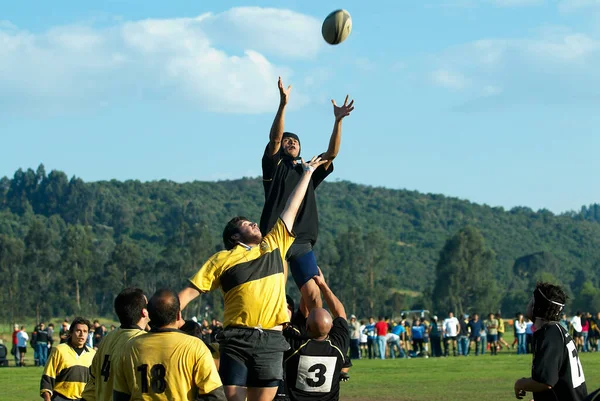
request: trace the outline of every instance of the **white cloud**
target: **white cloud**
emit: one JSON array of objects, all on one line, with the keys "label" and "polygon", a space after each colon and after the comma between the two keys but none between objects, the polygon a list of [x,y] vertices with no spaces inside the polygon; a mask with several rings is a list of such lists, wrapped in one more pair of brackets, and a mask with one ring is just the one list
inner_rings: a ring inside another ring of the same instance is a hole
[{"label": "white cloud", "polygon": [[431,78],[433,82],[437,85],[447,88],[456,90],[460,90],[466,87],[467,83],[467,79],[461,74],[451,72],[445,69],[440,69],[435,71],[431,74]]},{"label": "white cloud", "polygon": [[559,4],[559,8],[561,11],[568,12],[591,7],[600,7],[600,0],[561,0]]},{"label": "white cloud", "polygon": [[[105,104],[116,92],[122,97],[134,97],[158,93],[190,103],[203,110],[244,113],[271,111],[278,98],[276,87],[277,75],[284,75],[288,81],[292,74],[291,69],[276,63],[284,59],[313,59],[323,46],[318,20],[294,11],[243,6],[217,14],[206,14],[193,18],[153,19],[138,21],[123,21],[107,28],[96,29],[90,26],[60,26],[38,34],[28,32],[6,22],[0,23],[0,91],[26,104],[37,103],[41,108],[59,104],[66,108],[84,103],[92,105]],[[295,90],[295,106],[301,105],[309,99]]]}]

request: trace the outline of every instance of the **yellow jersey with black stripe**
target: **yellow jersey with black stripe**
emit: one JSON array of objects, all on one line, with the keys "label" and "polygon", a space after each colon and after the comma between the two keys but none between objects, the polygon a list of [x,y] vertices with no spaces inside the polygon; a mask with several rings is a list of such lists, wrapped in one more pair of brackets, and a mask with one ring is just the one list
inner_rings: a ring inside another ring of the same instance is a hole
[{"label": "yellow jersey with black stripe", "polygon": [[83,401],[112,401],[113,394],[114,374],[116,366],[119,362],[126,344],[134,337],[147,333],[138,326],[124,328],[123,327],[108,333],[102,340],[90,367],[90,377],[85,387],[82,397]]},{"label": "yellow jersey with black stripe", "polygon": [[295,239],[280,218],[273,228],[263,239],[259,246],[248,249],[241,245],[237,245],[231,250],[219,252],[212,256],[190,280],[192,286],[201,292],[209,292],[220,287],[224,293],[224,326],[261,327],[265,329],[269,329],[289,321],[285,296],[285,280],[284,271],[285,255]]},{"label": "yellow jersey with black stripe", "polygon": [[40,388],[41,394],[48,392],[52,394],[60,394],[63,398],[72,399],[80,399],[86,384],[89,378],[89,369],[96,351],[86,346],[85,345],[80,355],[69,343],[64,343],[53,348],[45,367],[42,377]]},{"label": "yellow jersey with black stripe", "polygon": [[222,384],[211,353],[202,340],[176,329],[154,329],[145,335],[136,337],[127,343],[123,352],[122,359],[115,372],[114,391],[114,401],[127,400],[137,401],[142,400],[196,400],[196,397],[208,394],[219,394],[216,398],[220,399],[224,398]]}]

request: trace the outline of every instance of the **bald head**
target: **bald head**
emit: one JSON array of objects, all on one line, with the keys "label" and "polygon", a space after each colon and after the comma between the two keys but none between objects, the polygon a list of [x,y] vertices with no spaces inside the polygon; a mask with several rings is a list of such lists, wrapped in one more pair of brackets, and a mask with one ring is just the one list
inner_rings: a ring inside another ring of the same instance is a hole
[{"label": "bald head", "polygon": [[310,337],[316,339],[321,339],[327,337],[332,327],[332,318],[329,312],[322,308],[314,308],[310,313],[307,319],[307,326],[308,332]]},{"label": "bald head", "polygon": [[169,289],[159,289],[148,302],[148,311],[152,326],[159,328],[175,323],[178,319],[180,310],[180,304],[179,299],[176,293]]}]

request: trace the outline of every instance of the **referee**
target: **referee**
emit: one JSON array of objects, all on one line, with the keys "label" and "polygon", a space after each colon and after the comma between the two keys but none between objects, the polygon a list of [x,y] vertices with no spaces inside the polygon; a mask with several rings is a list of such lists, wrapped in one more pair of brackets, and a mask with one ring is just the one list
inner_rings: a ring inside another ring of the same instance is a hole
[{"label": "referee", "polygon": [[258,225],[241,216],[230,220],[223,231],[223,239],[226,250],[214,254],[190,280],[190,285],[179,293],[182,309],[200,294],[220,288],[224,291],[224,329],[218,336],[220,356],[219,372],[228,400],[273,400],[283,374],[283,354],[289,347],[282,333],[283,325],[289,321],[285,293],[286,272],[284,258],[294,240],[291,230],[314,171],[327,161],[315,157],[308,163],[304,163],[302,176],[273,229],[263,237]]},{"label": "referee", "polygon": [[587,395],[587,391],[583,369],[573,340],[562,326],[558,322],[565,305],[567,297],[563,290],[558,286],[548,283],[538,283],[527,308],[527,315],[534,323],[535,331],[533,337],[533,351],[532,376],[528,378],[523,378],[516,381],[514,387],[515,394],[518,399],[522,399],[528,392],[532,392],[535,401],[584,401]]},{"label": "referee", "polygon": [[334,401],[339,399],[339,384],[343,375],[342,371],[346,363],[346,357],[350,343],[350,339],[344,306],[333,293],[326,283],[322,275],[313,278],[321,291],[333,317],[324,308],[314,308],[308,315],[306,322],[306,328],[309,339],[298,346],[285,362],[285,373],[287,393],[292,401],[308,401],[313,400]]}]

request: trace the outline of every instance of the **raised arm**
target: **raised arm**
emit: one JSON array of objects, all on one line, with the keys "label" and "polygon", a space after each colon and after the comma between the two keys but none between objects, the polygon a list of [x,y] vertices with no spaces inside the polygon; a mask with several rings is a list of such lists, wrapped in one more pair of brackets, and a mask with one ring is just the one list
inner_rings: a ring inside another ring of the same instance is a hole
[{"label": "raised arm", "polygon": [[277,113],[273,122],[270,132],[270,137],[269,148],[271,155],[275,154],[279,151],[284,130],[284,124],[285,110],[288,100],[291,89],[291,85],[285,90],[280,76],[279,78],[278,85],[280,96],[280,102]]},{"label": "raised arm", "polygon": [[334,319],[338,317],[345,319],[347,318],[344,306],[341,302],[328,286],[321,271],[320,270],[320,275],[313,277],[313,279],[318,285],[328,307]]},{"label": "raised arm", "polygon": [[348,103],[348,96],[346,96],[343,106],[338,107],[335,101],[332,98],[332,102],[334,109],[335,120],[332,134],[330,138],[328,150],[322,157],[329,161],[324,165],[325,170],[329,168],[333,160],[338,154],[341,142],[342,128],[342,122],[343,118],[349,115],[354,109],[353,100]]},{"label": "raised arm", "polygon": [[184,309],[189,303],[200,295],[200,293],[197,289],[192,287],[193,286],[189,286],[185,288],[178,294],[180,302],[180,310],[184,311]]},{"label": "raised arm", "polygon": [[327,162],[327,160],[323,160],[319,157],[313,157],[309,163],[302,162],[304,172],[300,180],[292,193],[288,199],[287,203],[280,217],[290,231],[293,226],[298,211],[306,193],[312,174],[318,167]]}]

